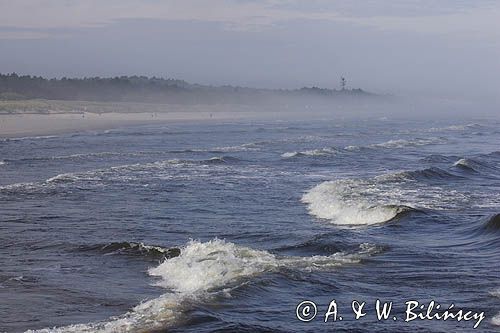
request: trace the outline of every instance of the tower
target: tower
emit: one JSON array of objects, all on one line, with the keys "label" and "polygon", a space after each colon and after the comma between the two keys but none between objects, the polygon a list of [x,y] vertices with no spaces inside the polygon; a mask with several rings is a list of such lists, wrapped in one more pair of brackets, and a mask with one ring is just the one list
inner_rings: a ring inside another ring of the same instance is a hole
[{"label": "tower", "polygon": [[343,91],[346,89],[346,81],[345,77],[341,76],[340,83],[342,92]]}]

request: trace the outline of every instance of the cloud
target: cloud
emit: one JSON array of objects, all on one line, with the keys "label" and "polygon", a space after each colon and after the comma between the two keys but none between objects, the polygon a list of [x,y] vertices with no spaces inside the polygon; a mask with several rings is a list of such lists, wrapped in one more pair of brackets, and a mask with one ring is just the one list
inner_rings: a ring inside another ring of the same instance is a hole
[{"label": "cloud", "polygon": [[[74,0],[70,1],[50,0],[0,0],[0,19],[1,25],[6,27],[45,28],[74,27],[92,27],[105,25],[120,19],[139,19],[192,20],[248,24],[268,24],[275,20],[290,18],[304,18],[312,14],[302,14],[294,11],[271,9],[266,1],[260,2],[256,1],[204,0],[166,0],[162,1],[148,0],[137,1],[133,0]],[[313,13],[312,16],[322,16]]]},{"label": "cloud", "polygon": [[270,7],[274,8],[307,12],[333,12],[340,16],[345,17],[357,18],[364,17],[411,17],[434,16],[447,15],[479,8],[488,8],[495,5],[497,1],[491,0],[478,0],[474,1],[454,0],[392,0],[388,1],[372,0],[357,1],[347,0],[311,0],[307,1],[299,0],[277,0],[269,2]]},{"label": "cloud", "polygon": [[[499,12],[494,0],[478,0],[474,1],[456,0],[399,0],[383,1],[367,0],[362,2],[349,0],[204,0],[83,0],[0,0],[0,26],[4,28],[20,28],[43,29],[66,28],[70,29],[95,27],[107,25],[121,19],[159,19],[168,20],[216,22],[224,23],[229,29],[253,29],[257,27],[269,27],[284,21],[295,20],[315,20],[348,21],[355,23],[396,29],[406,26],[413,29],[429,27],[438,31],[445,25],[456,26],[463,21],[463,17],[469,17],[471,21],[486,13],[493,8]],[[443,24],[443,15],[447,18]],[[495,18],[488,18],[489,22]]]}]

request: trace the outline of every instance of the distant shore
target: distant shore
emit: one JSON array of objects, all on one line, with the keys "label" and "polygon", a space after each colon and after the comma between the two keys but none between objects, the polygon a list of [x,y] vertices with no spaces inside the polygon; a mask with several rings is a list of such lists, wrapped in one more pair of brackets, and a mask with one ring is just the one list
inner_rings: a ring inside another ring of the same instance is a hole
[{"label": "distant shore", "polygon": [[187,106],[183,105],[152,104],[142,103],[118,103],[70,101],[29,100],[21,101],[0,101],[0,137],[7,138],[12,137],[41,136],[93,130],[103,130],[121,127],[183,121],[214,121],[242,119],[251,119],[265,115],[265,113],[252,111],[244,106],[196,105]]}]

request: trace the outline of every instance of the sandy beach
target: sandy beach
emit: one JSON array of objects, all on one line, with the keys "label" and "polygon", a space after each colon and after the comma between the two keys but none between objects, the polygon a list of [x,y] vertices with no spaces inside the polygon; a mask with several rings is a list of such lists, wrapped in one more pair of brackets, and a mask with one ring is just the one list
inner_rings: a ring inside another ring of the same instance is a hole
[{"label": "sandy beach", "polygon": [[102,130],[139,125],[185,121],[215,121],[241,119],[250,119],[256,117],[256,113],[247,111],[218,111],[211,108],[205,108],[205,110],[191,110],[166,112],[120,112],[98,113],[89,112],[47,113],[22,113],[0,114],[0,137],[6,138],[13,137],[36,136],[51,135],[75,132],[97,130]]}]

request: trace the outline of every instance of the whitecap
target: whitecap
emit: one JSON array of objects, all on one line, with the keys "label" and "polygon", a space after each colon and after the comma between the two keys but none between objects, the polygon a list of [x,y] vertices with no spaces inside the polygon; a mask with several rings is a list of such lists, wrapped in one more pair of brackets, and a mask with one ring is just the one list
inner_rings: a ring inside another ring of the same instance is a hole
[{"label": "whitecap", "polygon": [[47,135],[45,136],[34,136],[20,137],[4,138],[0,138],[0,141],[8,142],[11,141],[16,141],[35,140],[50,139],[54,138],[58,138],[60,136],[52,135]]},{"label": "whitecap", "polygon": [[468,123],[470,124],[453,125],[442,127],[435,127],[428,129],[427,128],[427,132],[432,132],[451,131],[464,131],[468,129],[475,128],[482,128],[483,126],[477,123]]},{"label": "whitecap", "polygon": [[491,323],[496,326],[500,326],[500,311],[498,314],[491,319]]},{"label": "whitecap", "polygon": [[498,288],[490,292],[491,295],[496,297],[500,298],[500,288]]},{"label": "whitecap", "polygon": [[430,168],[422,170],[394,172],[369,178],[346,178],[323,182],[312,188],[303,195],[302,202],[306,204],[310,214],[316,217],[329,220],[334,224],[345,225],[365,225],[376,224],[389,221],[410,210],[423,210],[427,209],[436,210],[456,209],[466,207],[479,207],[486,204],[497,204],[499,199],[479,191],[470,191],[464,192],[447,188],[448,179],[455,176],[437,168]]},{"label": "whitecap", "polygon": [[302,201],[308,205],[309,212],[316,217],[329,220],[336,224],[347,225],[361,225],[376,224],[388,221],[394,218],[400,213],[404,211],[404,208],[396,205],[382,204],[374,204],[363,198],[362,193],[362,188],[370,184],[348,179],[344,180],[323,182],[309,191],[303,196]]},{"label": "whitecap", "polygon": [[409,147],[416,147],[429,145],[440,144],[444,144],[448,141],[444,138],[434,137],[426,138],[402,139],[392,139],[384,142],[372,144],[365,146],[361,146],[351,145],[344,147],[344,150],[351,151],[358,151],[362,149],[374,149],[378,148],[391,149],[397,149]]},{"label": "whitecap", "polygon": [[73,325],[57,328],[49,328],[27,332],[39,333],[93,332],[97,333],[118,332],[146,332],[170,327],[178,321],[193,302],[201,302],[208,300],[217,295],[229,295],[232,289],[246,282],[251,278],[267,272],[276,272],[282,268],[304,270],[327,270],[348,264],[357,264],[364,258],[376,254],[379,250],[376,246],[369,244],[361,244],[358,251],[350,254],[341,252],[326,256],[298,257],[282,257],[263,250],[257,250],[221,240],[215,239],[207,242],[191,241],[182,248],[179,256],[166,260],[156,267],[149,270],[150,275],[159,279],[156,284],[166,289],[166,293],[157,298],[142,303],[136,306],[127,313],[118,317],[113,317],[106,321],[95,323]]},{"label": "whitecap", "polygon": [[286,152],[281,155],[284,158],[289,158],[301,156],[327,156],[336,154],[338,152],[336,149],[330,148],[323,148],[319,149],[315,149],[302,151],[296,152],[298,151],[292,152]]}]

